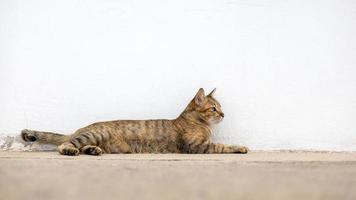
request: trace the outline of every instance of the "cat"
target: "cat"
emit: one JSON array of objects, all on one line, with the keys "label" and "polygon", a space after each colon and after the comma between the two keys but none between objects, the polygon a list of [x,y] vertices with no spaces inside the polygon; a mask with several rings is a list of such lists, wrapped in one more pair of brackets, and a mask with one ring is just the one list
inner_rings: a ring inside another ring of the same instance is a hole
[{"label": "cat", "polygon": [[123,120],[100,122],[95,123],[80,129],[71,135],[64,135],[55,133],[30,130],[25,129],[21,131],[21,136],[24,141],[58,145],[58,152],[63,155],[76,156],[80,154],[97,155],[115,153],[176,153],[199,154],[204,153],[208,154],[229,153],[240,153],[244,154],[248,152],[248,148],[243,146],[228,145],[215,143],[211,142],[212,131],[211,126],[220,122],[224,117],[220,104],[214,97],[215,88],[207,96],[201,87],[198,92],[178,118],[171,120],[164,119],[152,120]]}]

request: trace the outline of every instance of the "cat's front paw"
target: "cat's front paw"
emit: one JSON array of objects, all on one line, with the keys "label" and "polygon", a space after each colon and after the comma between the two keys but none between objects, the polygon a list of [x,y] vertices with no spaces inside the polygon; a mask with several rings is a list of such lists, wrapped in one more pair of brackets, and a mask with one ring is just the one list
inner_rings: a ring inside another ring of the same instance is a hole
[{"label": "cat's front paw", "polygon": [[234,153],[245,154],[247,154],[249,152],[249,148],[244,146],[235,146],[234,151]]}]

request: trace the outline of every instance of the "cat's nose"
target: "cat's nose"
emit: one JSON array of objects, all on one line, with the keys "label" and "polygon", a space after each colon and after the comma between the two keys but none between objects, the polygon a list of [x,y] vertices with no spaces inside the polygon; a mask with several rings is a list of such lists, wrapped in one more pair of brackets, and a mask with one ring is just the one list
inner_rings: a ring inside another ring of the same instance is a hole
[{"label": "cat's nose", "polygon": [[224,117],[224,113],[222,112],[220,113],[221,117]]}]

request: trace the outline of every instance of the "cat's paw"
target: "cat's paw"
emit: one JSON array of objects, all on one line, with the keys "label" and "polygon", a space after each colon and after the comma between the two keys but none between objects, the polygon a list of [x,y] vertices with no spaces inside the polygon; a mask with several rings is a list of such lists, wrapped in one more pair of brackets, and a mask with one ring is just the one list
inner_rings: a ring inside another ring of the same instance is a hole
[{"label": "cat's paw", "polygon": [[80,152],[77,148],[65,148],[60,152],[62,155],[73,156],[78,156]]},{"label": "cat's paw", "polygon": [[84,147],[82,150],[83,153],[90,155],[100,156],[103,152],[103,151],[100,147],[94,146],[86,146],[88,147]]},{"label": "cat's paw", "polygon": [[242,154],[246,154],[250,151],[248,147],[242,146],[235,146],[234,151],[234,153]]}]

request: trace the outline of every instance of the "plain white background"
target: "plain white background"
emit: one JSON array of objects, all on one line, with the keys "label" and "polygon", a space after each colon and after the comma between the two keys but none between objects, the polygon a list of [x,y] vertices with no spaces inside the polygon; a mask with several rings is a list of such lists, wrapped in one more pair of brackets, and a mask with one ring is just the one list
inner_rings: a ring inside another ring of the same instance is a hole
[{"label": "plain white background", "polygon": [[81,127],[96,121],[122,119],[172,118],[177,117],[200,87],[210,90],[217,87],[216,94],[222,105],[226,115],[225,119],[216,129],[215,140],[226,143],[247,145],[252,149],[304,149],[327,150],[356,150],[356,1],[320,0],[267,1],[263,0],[191,0],[169,1],[165,0],[79,1],[50,1],[46,0],[30,1],[0,0],[0,136],[16,135],[24,128],[70,133]]}]

